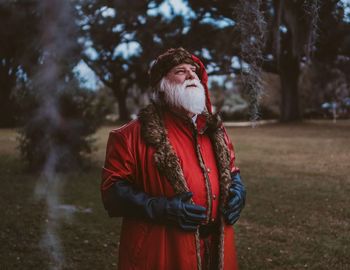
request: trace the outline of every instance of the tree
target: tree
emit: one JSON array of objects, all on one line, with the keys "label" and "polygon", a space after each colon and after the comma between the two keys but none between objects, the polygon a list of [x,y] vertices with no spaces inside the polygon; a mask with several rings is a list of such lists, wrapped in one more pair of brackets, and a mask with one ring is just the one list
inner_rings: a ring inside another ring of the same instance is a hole
[{"label": "tree", "polygon": [[25,79],[32,70],[39,57],[39,51],[34,42],[38,35],[38,15],[36,11],[36,3],[32,1],[19,2],[17,1],[0,2],[0,83],[0,127],[7,127],[14,126],[19,115],[17,105],[14,94],[14,90],[18,81]]},{"label": "tree", "polygon": [[266,61],[266,67],[270,66],[275,67],[280,76],[281,84],[281,121],[285,122],[301,120],[301,114],[299,100],[299,90],[298,86],[300,74],[300,66],[302,61],[306,62],[310,61],[310,56],[314,50],[316,35],[316,31],[318,20],[318,0],[307,2],[300,0],[297,1],[272,1],[267,4],[265,8],[266,16],[268,25],[268,29],[273,29],[269,33],[265,53],[272,55],[271,61]]},{"label": "tree", "polygon": [[[302,115],[300,110],[298,84],[302,65],[311,64],[313,60],[322,58],[326,61],[331,61],[329,55],[335,57],[343,54],[348,55],[349,46],[346,42],[349,35],[349,23],[344,20],[344,4],[340,1],[306,1],[302,0],[290,1],[269,0],[265,1],[254,0],[248,1],[235,1],[221,0],[209,3],[204,3],[198,0],[187,0],[189,6],[198,14],[205,14],[215,19],[225,18],[234,22],[231,27],[236,29],[236,33],[239,33],[239,43],[244,45],[233,51],[237,57],[251,65],[253,59],[252,54],[259,58],[259,50],[261,50],[263,61],[258,60],[264,70],[279,74],[281,82],[281,121],[286,122],[300,120]],[[243,49],[260,37],[254,33],[258,27],[250,27],[261,15],[264,19],[260,23],[264,29],[264,42],[261,46],[253,44],[251,54],[244,53]],[[259,83],[256,77],[253,81]],[[231,45],[236,47],[236,42]]]},{"label": "tree", "polygon": [[[72,167],[81,164],[83,154],[91,151],[91,140],[88,136],[94,133],[104,113],[104,109],[96,98],[96,94],[80,88],[78,82],[73,73],[73,69],[80,60],[80,47],[77,41],[77,26],[72,18],[72,7],[70,3],[57,0],[49,1],[32,1],[31,12],[37,16],[33,28],[37,31],[34,39],[30,39],[26,45],[30,48],[36,48],[36,56],[31,62],[30,68],[26,69],[23,60],[19,61],[21,76],[17,72],[16,85],[16,96],[21,114],[20,145],[21,154],[31,170],[43,170],[45,174],[52,173],[59,169]],[[18,5],[19,9],[26,8],[26,4]],[[32,53],[25,51],[29,56]]]},{"label": "tree", "polygon": [[[236,1],[220,0],[209,3],[197,0],[189,0],[185,1],[193,12],[189,16],[172,13],[168,16],[155,12],[160,4],[167,2],[162,0],[154,1],[132,0],[133,9],[123,1],[93,0],[85,1],[79,0],[77,7],[81,25],[82,43],[87,47],[82,57],[106,85],[111,88],[119,103],[120,118],[125,121],[129,116],[126,103],[129,90],[137,88],[142,92],[149,90],[147,72],[151,61],[162,51],[171,47],[183,46],[201,57],[208,68],[209,75],[228,75],[234,73],[241,73],[251,103],[251,118],[255,119],[258,114],[258,103],[262,89],[261,76],[261,69],[278,74],[281,81],[281,121],[287,122],[300,120],[302,115],[300,108],[298,84],[302,65],[309,65],[317,56],[322,44],[316,39],[319,22],[326,16],[331,17],[336,14],[334,22],[327,27],[339,30],[343,40],[348,32],[343,30],[345,22],[341,15],[344,8],[339,1],[309,1],[299,0],[293,1],[263,0]],[[128,46],[134,48],[126,53]]]},{"label": "tree", "polygon": [[129,119],[129,115],[126,104],[128,90],[132,85],[130,70],[130,64],[135,56],[124,56],[119,46],[137,45],[137,40],[135,40],[135,31],[142,24],[147,11],[147,1],[133,1],[132,10],[129,4],[123,1],[77,1],[76,11],[79,16],[82,40],[81,43],[85,46],[86,50],[81,54],[83,59],[105,85],[111,88],[119,104],[119,114],[120,120],[124,121]]},{"label": "tree", "polygon": [[333,102],[342,103],[346,97],[350,97],[350,80],[349,71],[350,63],[349,59],[350,53],[350,42],[349,38],[350,32],[350,25],[348,20],[345,20],[344,13],[344,5],[337,1],[324,1],[319,10],[319,16],[318,31],[320,34],[317,40],[312,63],[308,65],[303,65],[302,72],[302,80],[300,83],[303,93],[301,93],[303,106],[306,114],[310,116],[315,115],[321,115],[321,105],[326,102]]},{"label": "tree", "polygon": [[[136,0],[132,1],[132,10],[130,4],[123,1],[106,1],[78,1],[77,8],[77,13],[80,19],[82,42],[86,48],[82,55],[83,59],[96,74],[105,85],[111,88],[119,104],[119,114],[120,120],[125,121],[129,119],[129,114],[126,101],[130,89],[139,88],[141,93],[149,90],[148,75],[149,66],[152,60],[162,51],[166,48],[174,47],[184,43],[183,29],[185,28],[185,21],[183,17],[174,15],[170,17],[166,17],[158,13],[150,14],[149,10],[155,10],[164,1],[148,1]],[[127,52],[131,46],[130,53]]]}]

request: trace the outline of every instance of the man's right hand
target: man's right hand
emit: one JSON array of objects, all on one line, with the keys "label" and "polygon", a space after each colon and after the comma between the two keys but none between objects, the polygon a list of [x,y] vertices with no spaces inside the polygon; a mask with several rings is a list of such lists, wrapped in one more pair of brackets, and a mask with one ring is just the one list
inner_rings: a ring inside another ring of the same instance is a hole
[{"label": "man's right hand", "polygon": [[[191,192],[186,192],[175,196],[171,198],[161,197],[153,197],[140,190],[135,189],[130,182],[126,180],[118,179],[109,191],[108,196],[105,201],[105,207],[111,216],[122,216],[147,218],[156,222],[175,225],[186,231],[195,231],[199,225],[205,222],[206,218],[206,208],[193,204],[189,201],[193,195]],[[116,207],[120,211],[115,211]]]},{"label": "man's right hand", "polygon": [[206,218],[206,208],[191,203],[187,201],[189,201],[193,195],[190,191],[176,196],[171,199],[166,199],[166,202],[164,215],[166,219],[172,223],[176,224],[182,229],[188,231],[195,231],[199,225],[205,222]]}]

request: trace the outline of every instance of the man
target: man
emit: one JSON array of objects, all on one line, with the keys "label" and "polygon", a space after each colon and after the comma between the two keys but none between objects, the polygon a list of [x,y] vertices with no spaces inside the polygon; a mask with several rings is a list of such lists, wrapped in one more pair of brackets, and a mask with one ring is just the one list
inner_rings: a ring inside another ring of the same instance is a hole
[{"label": "man", "polygon": [[104,204],[110,216],[122,216],[123,220],[120,238],[119,255],[119,270],[132,269],[177,269],[196,270],[209,269],[237,269],[237,261],[234,243],[234,233],[232,225],[237,221],[245,202],[245,190],[240,177],[239,169],[234,166],[234,156],[233,147],[218,116],[212,114],[207,85],[208,76],[201,61],[182,48],[170,49],[156,59],[150,70],[150,81],[156,97],[152,104],[142,110],[137,119],[111,132],[108,140],[105,164],[103,169],[101,190]]}]

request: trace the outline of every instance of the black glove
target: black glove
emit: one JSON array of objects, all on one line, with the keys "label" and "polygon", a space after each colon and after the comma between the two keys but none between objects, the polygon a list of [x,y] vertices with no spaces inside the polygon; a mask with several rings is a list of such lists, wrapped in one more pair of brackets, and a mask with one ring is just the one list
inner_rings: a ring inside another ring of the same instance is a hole
[{"label": "black glove", "polygon": [[240,215],[241,212],[244,207],[245,204],[246,192],[244,185],[242,182],[241,178],[239,173],[233,173],[232,175],[231,173],[232,184],[230,188],[229,189],[229,196],[227,204],[223,211],[226,223],[232,225],[239,219]]},{"label": "black glove", "polygon": [[191,192],[183,193],[172,198],[160,197],[152,197],[147,194],[132,187],[131,183],[126,180],[118,180],[110,189],[108,196],[105,201],[105,207],[111,216],[116,216],[114,209],[118,206],[118,209],[122,209],[117,215],[122,216],[147,218],[157,222],[169,224],[174,224],[187,231],[195,231],[200,224],[205,222],[206,218],[206,208],[188,202],[193,195]]}]

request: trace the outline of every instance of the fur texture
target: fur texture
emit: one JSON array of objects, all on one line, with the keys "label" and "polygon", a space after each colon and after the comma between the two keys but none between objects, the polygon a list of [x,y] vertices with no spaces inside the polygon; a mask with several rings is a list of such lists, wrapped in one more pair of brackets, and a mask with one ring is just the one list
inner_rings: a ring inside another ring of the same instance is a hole
[{"label": "fur texture", "polygon": [[192,55],[186,50],[180,47],[181,48],[172,48],[168,50],[164,53],[157,57],[157,58],[154,62],[149,71],[150,79],[150,86],[155,87],[161,79],[163,77],[174,67],[180,64],[186,63],[191,64],[199,68],[198,64],[192,59]]}]

